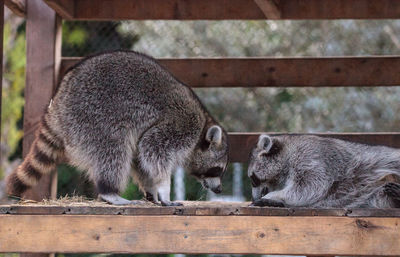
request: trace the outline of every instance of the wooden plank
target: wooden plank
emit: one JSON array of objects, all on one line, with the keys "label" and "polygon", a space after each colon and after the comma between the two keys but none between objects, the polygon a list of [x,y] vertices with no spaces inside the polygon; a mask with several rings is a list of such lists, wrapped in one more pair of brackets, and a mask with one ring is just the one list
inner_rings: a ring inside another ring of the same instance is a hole
[{"label": "wooden plank", "polygon": [[[112,20],[131,19],[138,20],[153,19],[157,20],[161,19],[174,20],[197,20],[201,19],[212,20],[220,20],[249,19],[254,20],[261,19],[265,19],[265,15],[253,0],[172,0],[168,1],[162,0],[98,0],[94,2],[91,0],[75,0],[75,12],[74,19],[87,20]],[[276,4],[281,12],[281,17],[271,17],[269,18],[292,19],[396,19],[400,17],[400,2],[397,0],[325,0],[284,0]],[[51,2],[61,3],[64,0],[55,0]]]},{"label": "wooden plank", "polygon": [[263,12],[266,18],[269,19],[280,19],[281,17],[281,11],[280,11],[277,3],[276,0],[254,0],[259,7]]},{"label": "wooden plank", "polygon": [[[337,57],[291,58],[198,58],[176,59],[167,58],[163,59],[159,59],[159,63],[162,65],[179,79],[186,84],[193,87],[332,87],[355,86],[393,86],[400,85],[400,56],[378,56],[374,57]],[[81,58],[62,58],[61,74],[64,74],[67,69],[79,61]]]},{"label": "wooden plank", "polygon": [[21,17],[25,17],[26,15],[26,0],[5,0],[4,2],[7,7],[15,14]]},{"label": "wooden plank", "polygon": [[338,217],[259,217],[237,216],[155,216],[79,215],[33,215],[0,215],[0,252],[33,252],[88,253],[182,253],[192,254],[209,253],[248,254],[321,255],[360,255],[367,256],[380,255],[391,256],[400,255],[400,239],[399,218],[360,218]]},{"label": "wooden plank", "polygon": [[[264,132],[270,135],[286,135],[284,134],[293,135],[315,135],[319,136],[336,138],[344,140],[372,145],[383,145],[396,148],[400,148],[400,133],[394,132],[370,133],[286,133],[268,132]],[[257,142],[258,138],[261,133],[229,133],[230,153],[229,157],[231,162],[247,162],[250,152]]]},{"label": "wooden plank", "polygon": [[75,11],[75,1],[67,0],[44,0],[47,4],[57,12],[62,18],[67,19],[71,19],[74,17]]},{"label": "wooden plank", "polygon": [[163,207],[142,201],[136,201],[136,205],[122,206],[117,206],[109,205],[103,202],[96,202],[78,203],[74,202],[68,203],[57,202],[50,204],[24,204],[0,205],[0,214],[23,215],[112,215],[135,216],[173,215],[184,216],[285,216],[325,216],[348,217],[400,217],[400,209],[331,209],[297,208],[249,207],[250,202],[210,202],[198,201],[194,202],[188,201],[180,201],[185,206],[171,207]]},{"label": "wooden plank", "polygon": [[[26,156],[33,141],[35,132],[38,126],[42,116],[49,103],[54,91],[59,67],[55,66],[60,63],[61,47],[61,22],[54,11],[41,0],[31,0],[27,2],[27,33],[27,61],[24,114],[24,128],[23,155]],[[38,186],[33,189],[28,191],[24,197],[28,199],[40,200],[50,197],[52,176],[45,176],[40,182]]]}]

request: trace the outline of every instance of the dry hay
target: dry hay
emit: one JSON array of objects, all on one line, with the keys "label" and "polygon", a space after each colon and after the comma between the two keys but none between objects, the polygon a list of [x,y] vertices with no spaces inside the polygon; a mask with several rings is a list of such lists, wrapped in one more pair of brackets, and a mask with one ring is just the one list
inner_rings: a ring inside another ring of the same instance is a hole
[{"label": "dry hay", "polygon": [[[90,199],[82,196],[70,196],[66,195],[57,199],[45,199],[42,201],[26,200],[22,199],[15,203],[15,205],[44,206],[79,206],[102,207],[109,207],[114,205],[106,203],[106,202],[94,199]],[[244,207],[249,205],[249,202],[221,202],[199,201],[177,201],[183,203],[184,206],[197,207]],[[133,200],[131,205],[125,205],[120,207],[155,207],[160,206],[145,200]]]}]

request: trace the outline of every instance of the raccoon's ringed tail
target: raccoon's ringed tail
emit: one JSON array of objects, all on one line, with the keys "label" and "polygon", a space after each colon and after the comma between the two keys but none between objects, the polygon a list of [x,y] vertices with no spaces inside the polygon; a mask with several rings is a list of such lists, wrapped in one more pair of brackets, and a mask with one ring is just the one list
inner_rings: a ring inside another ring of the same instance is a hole
[{"label": "raccoon's ringed tail", "polygon": [[38,183],[42,176],[48,174],[56,168],[57,161],[62,157],[64,150],[62,142],[52,131],[45,119],[43,119],[37,135],[32,145],[28,154],[22,164],[15,170],[11,173],[7,180],[7,190],[9,195],[20,196],[28,189],[34,186]]}]

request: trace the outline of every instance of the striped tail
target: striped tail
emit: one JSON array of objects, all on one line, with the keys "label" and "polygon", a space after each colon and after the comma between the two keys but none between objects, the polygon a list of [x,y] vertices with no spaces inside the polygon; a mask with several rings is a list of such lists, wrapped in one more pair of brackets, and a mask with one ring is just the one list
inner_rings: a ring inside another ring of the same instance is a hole
[{"label": "striped tail", "polygon": [[64,151],[63,143],[52,130],[48,124],[47,119],[47,115],[45,115],[38,130],[38,132],[28,154],[21,165],[16,168],[7,178],[7,192],[9,195],[21,197],[26,190],[37,185],[42,176],[45,175],[50,174],[56,167],[57,162],[62,158]]}]

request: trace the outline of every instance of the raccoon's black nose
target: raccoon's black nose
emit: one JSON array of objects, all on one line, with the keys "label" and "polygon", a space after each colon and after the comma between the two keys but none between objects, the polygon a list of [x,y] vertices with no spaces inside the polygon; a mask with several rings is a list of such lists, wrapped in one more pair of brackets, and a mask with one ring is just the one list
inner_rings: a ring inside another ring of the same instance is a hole
[{"label": "raccoon's black nose", "polygon": [[222,186],[220,185],[217,187],[212,189],[212,190],[214,193],[218,194],[222,192]]}]

